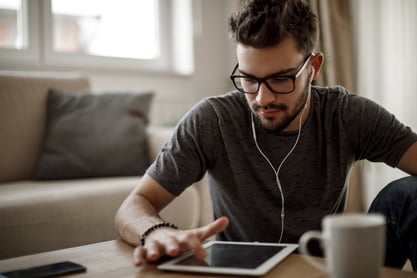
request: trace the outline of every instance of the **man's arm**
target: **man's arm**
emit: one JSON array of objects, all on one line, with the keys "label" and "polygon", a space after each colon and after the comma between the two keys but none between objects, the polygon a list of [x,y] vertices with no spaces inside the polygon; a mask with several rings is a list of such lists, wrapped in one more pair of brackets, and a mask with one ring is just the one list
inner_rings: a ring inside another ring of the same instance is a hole
[{"label": "man's arm", "polygon": [[164,255],[175,256],[184,250],[191,250],[197,257],[202,258],[206,255],[201,243],[206,239],[220,232],[226,228],[229,222],[227,218],[223,217],[205,226],[190,230],[178,230],[167,227],[161,227],[153,231],[146,237],[144,246],[140,246],[140,239],[141,235],[145,230],[154,225],[163,221],[159,216],[159,211],[171,202],[175,197],[149,176],[145,173],[140,182],[122,204],[117,213],[115,219],[115,223],[116,229],[123,240],[133,245],[138,246],[135,250],[134,255],[134,263],[138,266],[142,265],[147,262],[152,262],[157,260]]},{"label": "man's arm", "polygon": [[145,174],[141,179],[139,183],[124,201],[116,214],[115,221],[116,229],[123,240],[134,246],[140,245],[140,236],[143,231],[149,227],[162,221],[158,213],[176,197],[166,190],[153,179],[149,175]]},{"label": "man's arm", "polygon": [[400,160],[399,165],[398,163],[398,168],[412,175],[417,175],[417,142],[414,143],[414,144],[409,147]]}]

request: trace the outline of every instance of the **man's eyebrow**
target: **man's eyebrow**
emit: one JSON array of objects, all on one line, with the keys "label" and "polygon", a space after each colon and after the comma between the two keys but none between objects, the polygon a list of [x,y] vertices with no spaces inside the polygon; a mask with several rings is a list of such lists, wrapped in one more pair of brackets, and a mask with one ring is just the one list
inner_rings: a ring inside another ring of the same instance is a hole
[{"label": "man's eyebrow", "polygon": [[[284,69],[268,75],[264,77],[259,77],[257,78],[266,78],[270,77],[279,76],[285,75],[291,72],[294,72],[298,69],[296,68],[287,68],[289,69]],[[239,69],[238,69],[240,73],[246,76],[251,77],[257,77],[257,76],[254,75]]]}]

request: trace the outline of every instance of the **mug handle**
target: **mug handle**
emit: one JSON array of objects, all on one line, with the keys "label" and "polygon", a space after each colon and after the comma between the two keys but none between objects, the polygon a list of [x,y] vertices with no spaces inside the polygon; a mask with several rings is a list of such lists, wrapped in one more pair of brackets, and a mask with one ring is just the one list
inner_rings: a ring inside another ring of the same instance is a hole
[{"label": "mug handle", "polygon": [[323,263],[317,261],[312,258],[313,255],[310,252],[308,248],[308,243],[312,240],[318,240],[318,241],[323,243],[323,237],[321,232],[317,231],[307,231],[307,232],[303,234],[299,241],[300,252],[304,255],[303,258],[309,263],[319,269],[325,272],[329,272],[327,266]]}]

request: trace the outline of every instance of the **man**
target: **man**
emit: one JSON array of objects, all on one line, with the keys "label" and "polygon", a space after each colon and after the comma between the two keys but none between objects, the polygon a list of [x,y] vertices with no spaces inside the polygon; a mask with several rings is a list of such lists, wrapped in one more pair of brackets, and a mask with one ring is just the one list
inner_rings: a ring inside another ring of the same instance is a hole
[{"label": "man", "polygon": [[[239,12],[230,18],[230,29],[235,42],[238,63],[230,76],[237,90],[225,95],[205,99],[190,110],[180,122],[174,134],[134,190],[122,205],[116,217],[116,226],[122,238],[129,243],[140,246],[134,250],[135,265],[156,261],[163,255],[175,256],[185,249],[191,249],[198,258],[206,255],[200,243],[215,233],[220,240],[277,242],[297,242],[305,230],[318,229],[324,215],[342,211],[350,169],[355,160],[382,161],[413,175],[417,175],[417,135],[399,122],[383,108],[366,99],[348,94],[343,87],[311,87],[311,82],[318,77],[324,58],[323,54],[314,52],[318,35],[317,19],[306,2],[301,0],[263,1],[245,1]],[[401,267],[408,256],[416,270],[416,205],[417,177],[410,177],[388,186],[375,201],[371,209],[385,214],[388,220],[387,265]],[[175,226],[160,219],[158,213],[188,186],[202,178],[208,171],[215,221],[207,226],[187,231],[177,230]]]}]

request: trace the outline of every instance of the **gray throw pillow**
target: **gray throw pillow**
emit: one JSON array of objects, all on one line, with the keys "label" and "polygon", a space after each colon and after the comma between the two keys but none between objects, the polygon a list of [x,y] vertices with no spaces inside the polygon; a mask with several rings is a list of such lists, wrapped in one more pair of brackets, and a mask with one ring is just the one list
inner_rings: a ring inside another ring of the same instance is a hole
[{"label": "gray throw pillow", "polygon": [[108,92],[99,94],[85,93],[74,93],[51,90],[48,95],[47,104],[47,125],[42,153],[34,176],[35,180],[73,179],[98,177],[142,175],[149,165],[146,135],[147,118],[153,94],[152,92],[130,93],[112,93]]}]

